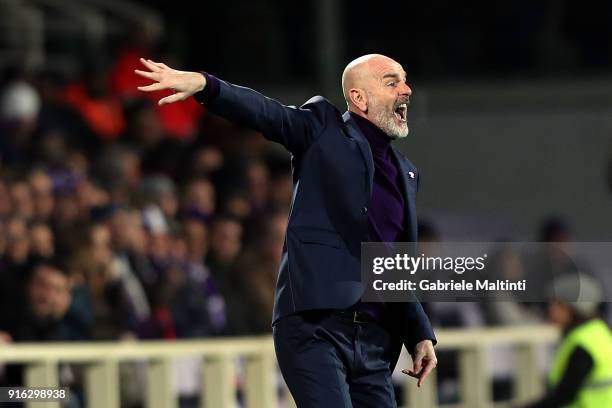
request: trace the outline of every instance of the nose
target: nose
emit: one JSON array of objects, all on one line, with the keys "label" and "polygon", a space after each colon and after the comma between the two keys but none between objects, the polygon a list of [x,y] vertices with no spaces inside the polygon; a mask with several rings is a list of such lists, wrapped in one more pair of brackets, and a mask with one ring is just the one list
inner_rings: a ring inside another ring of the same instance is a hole
[{"label": "nose", "polygon": [[403,83],[402,95],[403,94],[410,96],[412,95],[412,91],[409,85],[405,83]]}]

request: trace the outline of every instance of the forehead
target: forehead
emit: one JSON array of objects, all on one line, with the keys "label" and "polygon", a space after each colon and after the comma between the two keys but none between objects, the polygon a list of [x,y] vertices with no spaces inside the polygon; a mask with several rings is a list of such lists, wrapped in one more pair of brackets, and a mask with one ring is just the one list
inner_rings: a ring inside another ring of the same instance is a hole
[{"label": "forehead", "polygon": [[34,276],[39,279],[42,279],[46,281],[50,281],[58,283],[62,283],[67,282],[67,277],[60,271],[54,268],[45,265],[41,265],[34,270]]},{"label": "forehead", "polygon": [[371,61],[372,65],[372,70],[376,77],[379,79],[389,76],[398,76],[402,78],[406,78],[406,73],[401,65],[397,62],[391,59],[386,58],[374,59],[376,60]]}]

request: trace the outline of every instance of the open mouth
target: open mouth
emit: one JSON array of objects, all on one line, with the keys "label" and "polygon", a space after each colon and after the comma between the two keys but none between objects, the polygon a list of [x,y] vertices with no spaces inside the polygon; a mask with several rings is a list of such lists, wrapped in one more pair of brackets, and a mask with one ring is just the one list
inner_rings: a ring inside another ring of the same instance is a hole
[{"label": "open mouth", "polygon": [[403,104],[398,105],[395,110],[394,113],[396,118],[401,122],[406,122],[407,120],[407,104],[405,103],[401,103]]}]

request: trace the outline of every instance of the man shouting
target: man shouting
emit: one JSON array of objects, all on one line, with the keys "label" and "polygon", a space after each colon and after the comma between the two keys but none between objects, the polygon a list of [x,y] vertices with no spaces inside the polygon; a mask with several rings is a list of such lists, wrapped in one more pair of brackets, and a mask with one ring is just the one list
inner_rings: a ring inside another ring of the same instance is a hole
[{"label": "man shouting", "polygon": [[412,91],[406,82],[406,74],[399,63],[383,55],[367,55],[350,62],[342,74],[342,88],[349,111],[343,114],[325,98],[316,95],[299,108],[284,105],[253,90],[228,83],[206,73],[180,71],[150,60],[140,60],[147,70],[135,70],[138,74],[155,82],[139,89],[144,92],[172,89],[175,93],[160,100],[159,105],[176,102],[192,96],[212,112],[234,122],[258,131],[268,139],[283,145],[292,154],[293,196],[278,280],[272,321],[276,354],[281,370],[298,407],[396,407],[391,376],[403,343],[413,358],[413,367],[403,371],[418,379],[419,387],[437,363],[434,347],[436,340],[428,319],[418,302],[394,303],[365,303],[360,300],[363,290],[360,268],[360,242],[417,241],[415,201],[418,183],[418,170],[391,145],[392,140],[408,136],[407,111]]}]

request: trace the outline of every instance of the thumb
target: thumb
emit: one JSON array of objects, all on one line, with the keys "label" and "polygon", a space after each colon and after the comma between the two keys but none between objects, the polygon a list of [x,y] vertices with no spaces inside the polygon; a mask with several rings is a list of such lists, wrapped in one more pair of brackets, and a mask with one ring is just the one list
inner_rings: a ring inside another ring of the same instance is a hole
[{"label": "thumb", "polygon": [[422,362],[425,355],[424,353],[420,351],[415,356],[413,360],[413,369],[412,371],[417,374],[421,371],[422,367]]},{"label": "thumb", "polygon": [[158,105],[162,106],[162,105],[174,103],[182,100],[186,98],[183,92],[179,92],[174,94],[173,94],[163,98],[159,100]]}]

